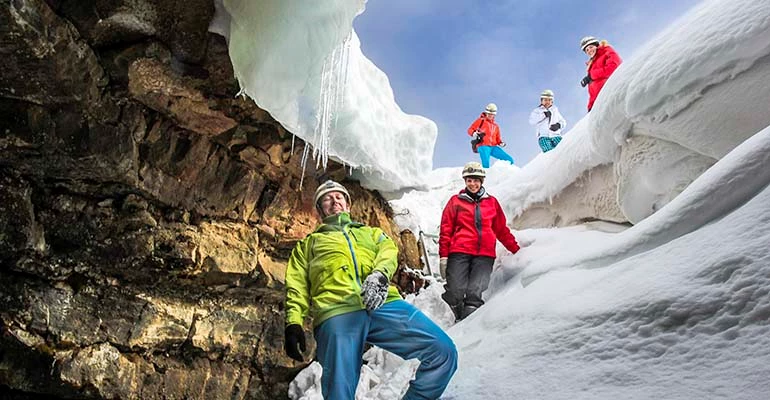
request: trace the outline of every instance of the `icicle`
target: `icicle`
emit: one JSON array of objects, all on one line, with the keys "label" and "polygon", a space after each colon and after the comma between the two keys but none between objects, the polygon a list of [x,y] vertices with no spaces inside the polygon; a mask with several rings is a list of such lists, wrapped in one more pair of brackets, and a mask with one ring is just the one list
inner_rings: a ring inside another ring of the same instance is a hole
[{"label": "icicle", "polygon": [[309,155],[309,145],[306,143],[303,150],[303,153],[301,161],[301,170],[302,170],[299,190],[301,192],[303,185],[306,167],[308,155]]},{"label": "icicle", "polygon": [[304,173],[307,163],[307,158],[310,154],[309,145],[313,147],[313,157],[316,162],[316,168],[326,169],[327,165],[332,133],[337,124],[339,113],[344,104],[345,87],[347,83],[350,46],[352,31],[343,41],[325,60],[322,67],[318,106],[316,113],[316,125],[313,130],[311,140],[306,143],[301,162],[302,171],[301,185],[304,178]]}]

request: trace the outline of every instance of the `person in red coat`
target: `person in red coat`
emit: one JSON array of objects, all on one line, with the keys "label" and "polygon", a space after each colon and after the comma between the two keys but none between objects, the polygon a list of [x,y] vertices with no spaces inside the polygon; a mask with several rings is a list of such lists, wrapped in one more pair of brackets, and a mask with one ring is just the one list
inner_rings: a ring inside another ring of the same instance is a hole
[{"label": "person in red coat", "polygon": [[507,226],[504,213],[497,199],[486,192],[483,186],[485,171],[478,162],[470,162],[464,166],[462,174],[466,187],[449,200],[442,213],[439,241],[439,250],[441,273],[446,279],[445,290],[441,297],[451,308],[458,320],[464,319],[484,304],[482,293],[487,289],[496,255],[496,241],[499,240],[511,253],[516,253],[520,248],[515,238]]},{"label": "person in red coat", "polygon": [[588,106],[587,107],[589,112],[592,108],[595,100],[607,80],[622,62],[619,56],[606,40],[601,41],[591,36],[586,36],[581,41],[581,49],[590,57],[586,63],[587,67],[587,75],[582,79],[580,83],[582,87],[588,86],[589,98]]}]

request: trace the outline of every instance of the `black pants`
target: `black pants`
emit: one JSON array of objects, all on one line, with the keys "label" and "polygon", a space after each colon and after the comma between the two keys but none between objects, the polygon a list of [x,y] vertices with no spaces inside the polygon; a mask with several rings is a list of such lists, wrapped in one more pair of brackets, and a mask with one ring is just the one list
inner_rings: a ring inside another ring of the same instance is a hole
[{"label": "black pants", "polygon": [[459,253],[453,253],[448,256],[447,264],[445,292],[442,296],[444,300],[453,310],[458,320],[468,316],[484,303],[482,299],[482,294],[488,287],[495,257],[477,256]]}]

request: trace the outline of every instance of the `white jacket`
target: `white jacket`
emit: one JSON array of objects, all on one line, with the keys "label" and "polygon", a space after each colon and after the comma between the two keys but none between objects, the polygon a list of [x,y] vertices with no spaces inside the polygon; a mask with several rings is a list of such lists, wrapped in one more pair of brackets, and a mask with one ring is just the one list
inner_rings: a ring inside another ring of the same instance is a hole
[{"label": "white jacket", "polygon": [[[562,115],[561,115],[556,106],[552,106],[548,109],[551,113],[550,120],[545,114],[546,108],[541,105],[534,109],[531,113],[529,119],[530,125],[536,126],[537,137],[557,137],[561,136],[561,131],[566,127],[566,121]],[[550,126],[558,122],[561,126],[559,130],[553,131],[550,130]]]}]

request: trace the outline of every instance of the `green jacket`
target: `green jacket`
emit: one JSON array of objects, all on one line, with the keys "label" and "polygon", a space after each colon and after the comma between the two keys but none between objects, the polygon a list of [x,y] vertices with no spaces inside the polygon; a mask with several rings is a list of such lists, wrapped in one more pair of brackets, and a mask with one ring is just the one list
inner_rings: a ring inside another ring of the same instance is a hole
[{"label": "green jacket", "polygon": [[[362,282],[374,271],[381,272],[390,279],[397,269],[397,246],[381,229],[367,226],[351,221],[349,213],[342,213],[324,218],[323,224],[296,245],[289,259],[286,274],[286,325],[295,324],[302,325],[304,317],[309,313],[314,318],[314,326],[333,316],[364,309],[361,296]],[[401,299],[396,286],[390,285],[386,302]]]}]

